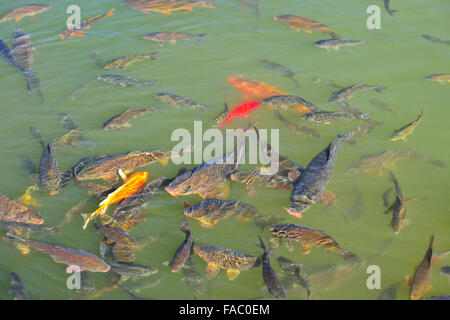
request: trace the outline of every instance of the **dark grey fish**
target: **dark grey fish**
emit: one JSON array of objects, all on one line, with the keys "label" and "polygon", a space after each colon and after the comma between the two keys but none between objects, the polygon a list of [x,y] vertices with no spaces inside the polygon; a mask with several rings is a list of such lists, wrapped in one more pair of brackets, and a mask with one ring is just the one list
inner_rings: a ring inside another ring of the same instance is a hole
[{"label": "dark grey fish", "polygon": [[266,59],[259,59],[260,64],[261,63],[268,68],[280,73],[284,76],[288,78],[292,81],[293,81],[296,87],[300,87],[297,81],[294,77],[295,76],[293,72],[288,68],[276,62]]},{"label": "dark grey fish", "polygon": [[329,144],[327,148],[314,157],[309,164],[298,180],[294,182],[294,186],[290,198],[290,208],[285,210],[292,216],[300,218],[302,217],[302,212],[304,212],[319,199],[330,179],[334,167],[334,163],[339,149],[343,142],[349,139],[349,133],[344,133],[336,136],[336,138]]},{"label": "dark grey fish", "polygon": [[157,93],[155,94],[155,98],[165,103],[173,106],[177,108],[184,107],[186,106],[195,109],[202,111],[206,111],[209,109],[207,106],[198,104],[198,103],[187,97],[184,97],[173,94],[161,92],[162,93]]},{"label": "dark grey fish", "polygon": [[41,135],[39,131],[33,126],[29,126],[30,132],[33,138],[38,141],[44,151],[45,149],[45,145]]},{"label": "dark grey fish", "polygon": [[20,278],[16,273],[12,272],[10,274],[10,286],[15,295],[16,299],[19,300],[28,300],[30,299],[28,294],[21,279]]},{"label": "dark grey fish", "polygon": [[50,191],[50,195],[55,195],[59,192],[60,188],[61,180],[62,175],[60,171],[54,154],[55,148],[54,144],[55,140],[54,140],[48,144],[46,148],[45,148],[41,157],[39,171],[39,179],[42,184],[46,189]]},{"label": "dark grey fish", "polygon": [[320,40],[314,43],[314,45],[318,47],[327,49],[328,51],[335,50],[337,50],[336,51],[340,49],[340,47],[347,46],[353,46],[361,44],[367,44],[367,40],[354,40],[346,38],[339,39],[331,38],[333,39],[328,39]]},{"label": "dark grey fish", "polygon": [[33,63],[33,53],[35,49],[32,45],[30,36],[19,29],[14,31],[13,46],[11,53],[19,64],[27,73],[24,73],[27,82],[27,86],[28,92],[31,92],[32,80],[31,75],[33,74],[31,71]]},{"label": "dark grey fish", "polygon": [[133,300],[151,300],[151,299],[139,297],[137,296],[127,287],[123,285],[120,287],[129,294]]},{"label": "dark grey fish", "polygon": [[81,286],[80,291],[77,291],[77,293],[89,294],[94,292],[95,290],[95,285],[94,281],[90,277],[87,271],[82,271],[80,274],[80,282]]},{"label": "dark grey fish", "polygon": [[11,65],[19,71],[23,73],[25,72],[24,68],[20,65],[11,53],[11,50],[10,50],[8,45],[2,40],[0,40],[0,54],[7,64]]},{"label": "dark grey fish", "polygon": [[267,249],[261,237],[259,237],[260,244],[258,244],[264,251],[262,258],[262,270],[263,278],[267,286],[269,292],[277,298],[280,299],[286,299],[286,293],[281,283],[272,267],[270,262],[271,250],[267,250]]},{"label": "dark grey fish", "polygon": [[182,269],[185,281],[188,285],[194,292],[196,296],[200,296],[204,294],[205,294],[206,288],[206,282],[204,278],[200,273],[197,267],[192,259],[192,254],[187,261],[186,260],[185,265],[183,269]]},{"label": "dark grey fish", "polygon": [[131,77],[111,74],[106,74],[98,77],[98,79],[115,85],[119,85],[125,87],[135,86],[148,85],[152,85],[156,80],[145,81],[141,81]]},{"label": "dark grey fish", "polygon": [[312,288],[307,275],[302,266],[284,257],[280,256],[277,259],[277,260],[282,270],[287,276],[289,282],[294,285],[298,284],[306,289],[308,297],[308,299],[311,299]]},{"label": "dark grey fish", "polygon": [[390,7],[390,0],[383,0],[384,2],[384,6],[386,10],[386,11],[389,15],[393,16],[393,13],[397,12],[399,10],[391,10]]},{"label": "dark grey fish", "polygon": [[369,103],[383,111],[390,112],[394,115],[396,115],[395,111],[391,109],[389,105],[386,103],[382,101],[375,99],[371,99],[370,98]]},{"label": "dark grey fish", "polygon": [[442,40],[436,37],[424,34],[423,33],[422,37],[425,38],[425,39],[435,43],[440,43],[450,45],[450,40]]},{"label": "dark grey fish", "polygon": [[406,218],[407,209],[406,206],[406,202],[404,198],[403,194],[398,181],[394,174],[389,169],[390,179],[394,183],[395,187],[395,192],[396,198],[394,202],[385,212],[387,215],[391,210],[393,214],[392,218],[391,223],[394,233],[398,234],[400,230],[403,226]]},{"label": "dark grey fish", "polygon": [[191,258],[192,245],[193,241],[188,222],[187,220],[183,220],[180,230],[186,234],[185,240],[183,242],[178,248],[175,253],[170,263],[171,271],[176,273],[179,269],[184,267],[187,260]]},{"label": "dark grey fish", "polygon": [[350,97],[355,93],[362,90],[372,90],[372,89],[378,92],[381,92],[387,88],[384,86],[369,85],[362,83],[358,83],[342,89],[334,93],[330,98],[328,102],[330,102],[328,103],[340,101]]},{"label": "dark grey fish", "polygon": [[301,126],[300,126],[295,123],[290,121],[281,115],[281,113],[277,110],[275,110],[275,115],[281,122],[285,124],[287,128],[288,128],[293,132],[298,135],[314,138],[320,138],[320,134],[316,129],[307,127],[303,125]]}]

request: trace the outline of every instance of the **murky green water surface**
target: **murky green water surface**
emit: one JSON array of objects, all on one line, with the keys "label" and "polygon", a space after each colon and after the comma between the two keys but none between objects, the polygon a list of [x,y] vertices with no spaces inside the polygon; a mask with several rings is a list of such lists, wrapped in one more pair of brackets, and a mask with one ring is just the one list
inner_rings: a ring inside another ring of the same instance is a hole
[{"label": "murky green water surface", "polygon": [[[391,184],[386,174],[380,177],[361,173],[346,176],[345,169],[362,155],[386,150],[411,149],[449,163],[448,132],[450,85],[424,80],[429,74],[450,72],[450,46],[426,41],[420,34],[429,34],[446,40],[450,39],[450,4],[445,0],[393,2],[394,17],[388,16],[382,7],[382,1],[261,1],[261,14],[257,20],[252,9],[243,9],[238,1],[216,0],[216,9],[196,8],[190,12],[175,12],[169,15],[154,13],[147,15],[112,1],[46,1],[54,7],[36,17],[0,24],[0,37],[10,45],[14,29],[20,28],[29,34],[36,49],[33,70],[38,73],[45,102],[41,102],[35,94],[27,95],[24,76],[3,62],[0,69],[1,114],[0,119],[0,192],[16,200],[31,183],[27,171],[21,167],[20,158],[24,154],[39,163],[41,148],[30,136],[28,127],[34,125],[39,129],[46,143],[65,132],[58,122],[58,114],[64,112],[71,115],[87,140],[76,149],[64,147],[56,151],[59,167],[64,170],[75,164],[79,158],[101,154],[115,154],[137,150],[171,149],[175,144],[169,140],[173,129],[185,128],[193,132],[193,120],[202,120],[204,129],[210,127],[226,99],[233,107],[243,102],[242,94],[225,81],[230,75],[239,74],[267,83],[284,92],[300,95],[326,110],[339,110],[327,101],[335,89],[314,83],[314,77],[331,79],[343,87],[359,82],[387,86],[382,94],[369,90],[357,94],[349,101],[363,112],[373,112],[371,117],[382,124],[355,145],[345,145],[340,149],[328,189],[338,194],[339,204],[329,208],[316,204],[299,220],[288,215],[281,209],[289,205],[289,191],[258,188],[256,197],[249,197],[244,185],[230,183],[230,198],[254,204],[262,214],[283,217],[285,223],[294,223],[325,231],[337,240],[341,246],[355,252],[363,259],[376,253],[387,239],[394,238],[391,246],[370,263],[380,266],[382,289],[405,278],[422,259],[432,232],[436,236],[435,251],[449,250],[449,170],[412,159],[398,161],[395,171],[406,197],[426,198],[407,203],[410,225],[394,236],[390,224],[390,216],[383,214],[381,195]],[[155,266],[160,272],[142,281],[161,279],[159,285],[141,290],[139,296],[155,299],[193,299],[193,292],[184,282],[182,273],[173,274],[162,264],[170,259],[185,236],[178,229],[183,217],[183,200],[200,201],[198,196],[175,198],[163,191],[151,200],[144,212],[148,219],[130,233],[136,238],[166,233],[137,253],[135,262]],[[10,244],[0,240],[0,299],[13,299],[9,289],[9,272],[13,271],[20,275],[30,295],[36,299],[78,299],[78,294],[66,288],[67,275],[64,265],[54,263],[48,256],[34,250],[24,256]],[[295,135],[280,123],[269,109],[262,107],[250,116],[263,128],[280,128],[280,153],[304,166],[339,133],[354,128],[360,124],[357,120],[318,127],[321,139],[310,139]],[[261,249],[256,246],[259,229],[251,223],[246,224],[231,219],[222,221],[211,230],[202,228],[196,220],[189,221],[196,244],[211,244],[255,255],[261,254]],[[366,285],[366,264],[346,275],[342,275],[331,281],[318,278],[313,286],[313,299],[376,299],[382,290],[369,290]],[[224,271],[209,284],[207,293],[199,299],[245,299],[270,296],[263,287],[261,268],[253,268],[230,283]],[[331,52],[313,46],[314,42],[328,37],[318,32],[297,32],[274,20],[272,16],[287,13],[300,15],[320,21],[341,35],[354,39],[366,39],[368,44]],[[92,226],[83,232],[81,216],[77,216],[56,235],[32,235],[33,240],[82,249],[98,255],[100,237]],[[54,197],[43,191],[37,192],[36,197],[42,204],[38,209],[48,225],[56,224],[67,210],[88,196],[85,190],[71,184]],[[274,253],[272,264],[277,273],[281,271],[275,259],[281,254],[301,264],[312,274],[325,265],[336,265],[345,262],[337,255],[315,247],[309,255],[301,255],[299,245],[295,244],[293,253],[283,246]],[[61,41],[58,35],[65,30],[66,9],[69,4],[80,5],[83,20],[116,7],[115,14],[94,24],[84,37],[75,37]],[[130,107],[143,107],[154,105],[162,112],[148,114],[132,122],[132,127],[121,131],[102,131],[101,126],[106,120]],[[160,51],[157,61],[145,61],[123,70],[103,71],[90,56],[96,51],[103,63],[119,56]],[[153,95],[157,92],[170,92],[189,97],[210,107],[212,111],[206,113],[174,108],[156,101]],[[143,34],[157,31],[199,33],[209,34],[202,42],[181,40],[174,45],[141,40]],[[96,79],[105,72],[126,75],[142,80],[158,80],[153,86],[121,88]],[[425,110],[423,120],[406,142],[392,142],[388,140],[393,130],[415,119],[421,109]],[[448,279],[436,271],[449,262],[447,258],[434,267],[429,296],[449,293]],[[273,60],[290,68],[300,84],[299,89],[288,79],[263,67],[257,60],[261,58]],[[367,30],[365,9],[373,3],[382,8],[382,30]],[[152,179],[164,175],[172,178],[179,168],[172,163],[165,167],[157,163],[146,168]],[[372,98],[384,101],[395,111],[396,116],[376,108],[367,101]],[[1,1],[0,15],[28,2],[20,1]],[[117,290],[103,295],[101,299],[130,299],[124,291]],[[110,274],[90,274],[100,290]],[[86,87],[71,99],[59,102],[87,80]],[[287,110],[284,116],[301,125],[300,114]],[[305,299],[304,289],[288,293],[288,299]],[[193,257],[202,275],[207,266],[200,258]],[[362,206],[353,211],[357,195],[356,189],[361,193]],[[398,298],[407,299],[407,288],[398,289]],[[229,127],[245,126],[247,121],[236,120]],[[94,210],[97,203],[92,203],[88,210]]]}]

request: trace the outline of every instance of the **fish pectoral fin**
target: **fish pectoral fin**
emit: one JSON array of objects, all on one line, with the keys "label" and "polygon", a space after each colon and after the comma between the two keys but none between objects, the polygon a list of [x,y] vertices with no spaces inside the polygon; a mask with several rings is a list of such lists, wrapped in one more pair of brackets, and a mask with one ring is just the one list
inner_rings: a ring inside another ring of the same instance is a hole
[{"label": "fish pectoral fin", "polygon": [[221,200],[226,199],[229,193],[229,188],[227,184],[223,184],[223,185],[215,187],[205,191],[199,193],[200,196],[205,199],[219,199]]},{"label": "fish pectoral fin", "polygon": [[173,45],[177,44],[176,43],[176,40],[169,40],[169,43]]},{"label": "fish pectoral fin", "polygon": [[218,265],[210,263],[208,263],[205,273],[206,278],[209,280],[210,280],[216,276],[220,272],[220,268]]},{"label": "fish pectoral fin", "polygon": [[432,286],[433,285],[428,285],[426,289],[424,290],[427,291],[431,290]]},{"label": "fish pectoral fin", "polygon": [[234,280],[239,276],[240,272],[239,270],[227,269],[227,276],[230,281],[233,281]]},{"label": "fish pectoral fin", "polygon": [[312,251],[312,246],[308,245],[304,245],[303,243],[302,247],[302,251],[301,249],[302,254],[306,255],[306,254],[310,253],[311,249]]},{"label": "fish pectoral fin", "polygon": [[409,285],[411,285],[412,280],[411,276],[406,276],[405,278],[405,282]]},{"label": "fish pectoral fin", "polygon": [[303,29],[304,32],[310,34],[312,33],[312,31],[308,29]]}]

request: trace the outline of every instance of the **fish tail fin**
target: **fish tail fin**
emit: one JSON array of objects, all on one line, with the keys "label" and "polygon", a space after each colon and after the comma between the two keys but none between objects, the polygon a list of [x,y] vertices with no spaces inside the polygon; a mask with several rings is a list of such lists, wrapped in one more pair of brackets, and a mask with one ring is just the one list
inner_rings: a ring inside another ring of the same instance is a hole
[{"label": "fish tail fin", "polygon": [[429,246],[426,253],[426,258],[429,264],[432,264],[433,249],[434,245],[434,231],[432,235],[430,238]]},{"label": "fish tail fin", "polygon": [[85,224],[83,225],[83,229],[86,229],[88,223],[99,215],[100,215],[104,214],[108,206],[109,205],[105,204],[101,206],[89,216],[86,214],[82,214],[83,217],[85,221]]},{"label": "fish tail fin", "polygon": [[209,35],[207,34],[199,34],[197,38],[198,41],[201,42],[202,42],[203,38]]},{"label": "fish tail fin", "polygon": [[152,80],[150,81],[145,81],[144,84],[147,85],[152,85],[155,81],[156,80]]},{"label": "fish tail fin", "polygon": [[255,244],[260,247],[265,251],[266,249],[266,247],[260,235],[259,237],[258,235],[259,243]]},{"label": "fish tail fin", "polygon": [[347,262],[352,263],[358,263],[360,262],[360,258],[355,254],[351,252],[348,250],[340,248],[338,254],[346,260]]},{"label": "fish tail fin", "polygon": [[106,16],[110,17],[108,16],[112,16],[115,9],[116,8],[112,8],[111,11],[110,9],[106,15]]}]

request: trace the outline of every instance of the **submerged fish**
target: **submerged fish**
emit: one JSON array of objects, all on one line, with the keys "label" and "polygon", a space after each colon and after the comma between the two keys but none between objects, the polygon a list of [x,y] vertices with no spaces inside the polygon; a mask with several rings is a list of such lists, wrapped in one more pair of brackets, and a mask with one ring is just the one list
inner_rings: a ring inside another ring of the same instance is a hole
[{"label": "submerged fish", "polygon": [[426,80],[436,81],[442,84],[443,84],[446,82],[450,83],[450,73],[445,73],[447,74],[433,74],[426,77]]},{"label": "submerged fish", "polygon": [[131,264],[134,262],[135,258],[135,252],[134,248],[117,243],[113,243],[115,244],[112,247],[112,254],[114,262]]},{"label": "submerged fish", "polygon": [[383,168],[389,168],[393,170],[396,168],[395,163],[396,162],[403,159],[418,159],[423,161],[434,165],[440,167],[446,167],[445,163],[422,154],[414,150],[391,150],[377,153],[370,154],[362,156],[360,160],[350,164],[346,171],[347,174],[352,174],[360,172],[364,172],[370,174],[374,174],[379,176],[383,176]]},{"label": "submerged fish", "polygon": [[294,186],[290,198],[290,208],[286,209],[287,213],[297,218],[301,218],[303,213],[319,200],[324,191],[326,186],[330,180],[338,150],[344,141],[349,140],[349,134],[347,133],[337,135],[333,141],[326,148],[313,158],[298,180],[294,182]]},{"label": "submerged fish", "polygon": [[30,299],[28,294],[21,279],[20,278],[16,273],[12,272],[10,274],[10,285],[11,289],[14,293],[17,300],[28,300]]},{"label": "submerged fish", "polygon": [[25,244],[30,247],[47,254],[52,257],[55,262],[59,263],[63,263],[67,265],[75,265],[80,267],[80,270],[83,270],[95,272],[107,272],[110,270],[110,266],[106,264],[104,260],[98,257],[83,250],[68,248],[61,247],[56,245],[51,245],[29,240],[21,238],[10,233],[7,233],[7,236],[13,239],[21,242]]},{"label": "submerged fish", "polygon": [[215,8],[215,6],[212,2],[202,1],[195,1],[191,0],[187,1],[179,0],[177,1],[169,0],[123,0],[120,4],[124,6],[130,7],[138,10],[145,14],[148,14],[152,12],[157,12],[167,14],[169,14],[173,11],[183,10],[184,11],[191,11],[195,7],[200,7]]},{"label": "submerged fish", "polygon": [[109,206],[110,205],[118,202],[126,198],[135,194],[141,190],[146,182],[148,176],[148,172],[137,172],[129,177],[125,177],[124,182],[121,186],[111,193],[99,204],[99,208],[90,215],[85,217],[85,223],[82,229],[86,228],[89,221],[93,219],[99,215],[103,215]]},{"label": "submerged fish", "polygon": [[109,262],[110,268],[111,266],[111,271],[116,273],[124,277],[146,277],[157,273],[158,271],[155,267],[141,264],[134,264],[114,262]]},{"label": "submerged fish", "polygon": [[375,127],[377,123],[373,121],[368,121],[347,133],[349,133],[350,140],[349,138],[348,143],[353,144],[357,142],[358,138],[362,137],[372,132]]},{"label": "submerged fish", "polygon": [[207,34],[198,34],[180,33],[176,32],[172,33],[166,32],[152,32],[154,33],[144,34],[142,38],[145,40],[150,40],[158,42],[159,45],[162,46],[164,42],[168,42],[173,45],[177,44],[176,43],[176,40],[183,39],[189,40],[190,39],[195,39],[201,42],[203,38],[207,36]]},{"label": "submerged fish", "polygon": [[82,131],[84,131],[80,128],[76,128],[67,132],[67,133],[60,137],[54,140],[54,144],[55,148],[63,146],[68,146],[72,148],[76,148],[78,145],[78,141],[82,139]]},{"label": "submerged fish", "polygon": [[297,264],[290,260],[284,257],[280,256],[277,259],[277,260],[282,270],[288,277],[288,282],[294,286],[298,284],[306,289],[307,293],[309,299],[311,299],[312,288],[308,278],[308,276],[301,265]]},{"label": "submerged fish", "polygon": [[430,238],[429,246],[425,253],[425,255],[423,259],[419,265],[415,267],[415,271],[412,278],[410,277],[406,277],[406,280],[409,286],[410,286],[409,295],[410,300],[419,300],[423,297],[427,290],[431,288],[429,285],[431,279],[432,271],[432,260],[434,240],[434,233]]},{"label": "submerged fish", "polygon": [[400,230],[403,226],[405,222],[407,210],[406,206],[406,202],[404,198],[403,194],[398,181],[392,171],[388,171],[390,176],[391,181],[395,184],[395,193],[396,197],[394,203],[385,211],[385,215],[391,211],[393,214],[391,223],[394,233],[398,234]]},{"label": "submerged fish", "polygon": [[177,108],[177,109],[181,107],[186,107],[186,106],[194,109],[202,111],[206,111],[209,109],[207,106],[198,104],[190,98],[186,97],[179,96],[174,94],[166,93],[160,92],[162,93],[157,93],[155,94],[155,98],[163,102],[164,103],[171,105]]},{"label": "submerged fish", "polygon": [[272,267],[271,266],[271,260],[270,262],[271,254],[271,249],[267,250],[267,249],[261,237],[259,237],[260,244],[258,244],[264,251],[262,258],[262,270],[263,278],[267,286],[269,292],[274,296],[279,299],[286,299],[286,292]]},{"label": "submerged fish", "polygon": [[448,277],[450,276],[450,266],[445,266],[447,267],[443,267],[439,269],[439,273]]},{"label": "submerged fish", "polygon": [[0,54],[7,64],[11,65],[19,71],[24,73],[25,72],[24,68],[20,65],[11,53],[11,51],[8,45],[2,40],[0,40]]},{"label": "submerged fish", "polygon": [[383,0],[385,9],[386,9],[386,12],[391,16],[393,16],[393,13],[397,12],[399,10],[391,10],[390,7],[390,0]]},{"label": "submerged fish", "polygon": [[275,115],[282,123],[286,125],[286,127],[296,134],[299,135],[312,138],[320,138],[320,134],[316,129],[307,127],[303,125],[300,126],[293,122],[292,122],[281,115],[281,113],[277,110],[275,110]]},{"label": "submerged fish", "polygon": [[33,17],[40,13],[49,9],[53,7],[52,6],[44,4],[29,4],[31,5],[27,5],[20,7],[16,8],[9,12],[4,16],[0,19],[0,23],[5,22],[12,20],[19,21],[23,18],[27,16],[29,16]]},{"label": "submerged fish", "polygon": [[422,37],[432,42],[445,44],[450,45],[450,40],[442,40],[436,37],[429,35],[423,34]]},{"label": "submerged fish", "polygon": [[215,123],[216,125],[220,125],[224,120],[227,116],[229,112],[229,108],[227,103],[224,103],[224,108],[222,112],[215,118]]},{"label": "submerged fish", "polygon": [[406,141],[406,137],[411,134],[412,134],[415,128],[419,122],[422,118],[423,114],[423,110],[422,109],[421,114],[419,114],[416,120],[394,131],[391,137],[390,136],[390,141],[395,141],[402,140]]},{"label": "submerged fish", "polygon": [[35,73],[31,71],[33,63],[33,54],[35,50],[35,47],[33,47],[31,41],[31,37],[23,31],[19,29],[14,31],[13,48],[11,51],[11,53],[15,58],[19,65],[25,70],[24,75],[26,79],[27,83],[27,88],[29,93],[35,88],[42,101],[44,99],[39,86],[40,82]]},{"label": "submerged fish", "polygon": [[342,89],[336,92],[330,97],[328,102],[338,102],[350,97],[355,93],[362,90],[374,90],[378,92],[381,92],[387,88],[383,86],[369,85],[362,83],[358,83],[351,86]]},{"label": "submerged fish", "polygon": [[331,31],[327,26],[316,21],[305,17],[294,15],[280,15],[274,17],[274,20],[287,24],[296,31],[302,30],[307,33],[312,33],[312,31],[319,31],[323,33],[331,35],[334,38],[340,38],[339,35]]},{"label": "submerged fish", "polygon": [[298,111],[303,114],[308,113],[314,111],[318,111],[318,108],[312,103],[299,96],[293,95],[275,95],[267,98],[261,101],[262,104],[268,105],[274,107],[275,109],[279,108],[285,110],[288,108],[291,108]]},{"label": "submerged fish", "polygon": [[117,183],[119,180],[117,173],[119,169],[123,170],[126,174],[138,168],[146,166],[156,161],[160,162],[165,166],[171,157],[171,151],[162,151],[156,150],[154,151],[137,151],[111,156],[106,156],[95,161],[82,168],[76,175],[76,179],[80,181],[102,179],[106,182],[113,185]]},{"label": "submerged fish", "polygon": [[98,77],[98,79],[115,85],[119,85],[125,87],[135,86],[148,85],[152,85],[155,81],[156,80],[145,81],[141,81],[131,77],[111,74],[106,74]]},{"label": "submerged fish", "polygon": [[188,221],[184,220],[179,230],[185,233],[185,239],[181,245],[177,249],[170,263],[170,267],[172,272],[177,272],[181,268],[183,268],[187,260],[191,258],[192,244],[193,243],[192,236],[190,230]]},{"label": "submerged fish", "polygon": [[219,127],[223,127],[234,118],[239,117],[237,118],[243,119],[249,116],[250,113],[255,110],[259,108],[260,104],[258,101],[251,101],[249,102],[245,102],[235,107],[231,110],[230,110],[225,118],[219,125]]},{"label": "submerged fish", "polygon": [[69,37],[71,37],[75,35],[78,36],[84,36],[84,31],[88,29],[90,29],[91,24],[100,20],[106,17],[112,16],[115,9],[113,8],[104,14],[100,14],[90,18],[81,22],[79,28],[75,28],[77,27],[73,25],[68,25],[68,29],[59,35],[60,39],[63,40]]},{"label": "submerged fish", "polygon": [[224,199],[227,195],[228,191],[226,188],[227,177],[239,167],[239,161],[242,156],[242,148],[238,151],[236,150],[218,158],[212,159],[176,177],[165,189],[170,194],[173,196],[194,194],[198,194],[205,199]]},{"label": "submerged fish", "polygon": [[[342,111],[319,111],[317,112],[312,112],[302,115],[302,119],[313,122],[323,124],[329,124],[336,121],[357,119],[359,117],[356,117],[353,113]],[[361,120],[362,119],[368,118],[366,114],[360,116]]]},{"label": "submerged fish", "polygon": [[215,277],[219,273],[220,269],[225,269],[227,272],[227,276],[230,281],[235,280],[241,271],[245,271],[257,265],[259,261],[257,257],[250,255],[243,254],[239,252],[228,249],[226,249],[211,245],[198,245],[194,247],[194,253],[197,255],[208,264],[206,270],[206,278],[209,280]]},{"label": "submerged fish", "polygon": [[383,111],[390,112],[394,115],[396,115],[395,111],[392,110],[388,104],[382,101],[375,99],[371,99],[370,98],[369,103]]},{"label": "submerged fish", "polygon": [[140,116],[141,115],[150,112],[158,112],[158,109],[151,107],[146,108],[131,108],[116,116],[115,116],[107,121],[102,125],[102,130],[121,130],[124,128],[131,127],[129,121]]},{"label": "submerged fish", "polygon": [[184,214],[189,217],[201,222],[201,226],[207,228],[211,228],[221,220],[233,217],[243,222],[247,222],[260,216],[256,208],[251,205],[239,201],[229,200],[207,199],[190,206],[189,206],[184,209]]},{"label": "submerged fish", "polygon": [[191,255],[188,260],[186,260],[185,264],[182,270],[183,272],[185,282],[193,289],[196,296],[199,296],[204,294],[206,290],[206,286],[204,277],[200,274],[196,265],[192,259],[192,255]]},{"label": "submerged fish", "polygon": [[61,180],[61,173],[58,166],[54,153],[56,146],[55,144],[57,140],[55,139],[51,142],[50,142],[44,150],[40,160],[39,173],[39,180],[42,184],[50,193],[50,195],[55,195],[59,192],[60,188]]},{"label": "submerged fish", "polygon": [[329,51],[334,50],[336,51],[340,49],[340,47],[349,46],[353,46],[361,44],[367,44],[367,40],[354,40],[346,38],[339,39],[334,38],[330,39],[320,40],[314,43],[315,46],[326,49]]},{"label": "submerged fish", "polygon": [[348,250],[341,248],[335,240],[323,231],[310,229],[302,226],[291,224],[282,224],[271,226],[268,230],[277,237],[287,239],[290,247],[292,249],[291,241],[296,241],[302,244],[302,254],[307,254],[311,251],[312,247],[323,247],[327,252],[332,251],[337,253],[347,261],[352,263],[355,262],[359,262],[360,260],[356,255]]},{"label": "submerged fish", "polygon": [[135,248],[139,247],[139,245],[137,241],[130,236],[124,231],[113,228],[111,228],[107,226],[95,223],[95,226],[97,230],[107,238],[117,243],[130,247]]},{"label": "submerged fish", "polygon": [[276,62],[266,59],[259,59],[260,64],[261,63],[268,68],[269,68],[280,73],[284,76],[288,78],[294,83],[296,87],[300,87],[297,81],[294,77],[294,73],[288,68]]},{"label": "submerged fish", "polygon": [[155,56],[159,54],[159,52],[154,52],[150,54],[132,55],[115,59],[112,60],[106,63],[102,68],[105,69],[124,69],[124,68],[132,66],[135,62],[139,62],[148,59],[152,60],[156,60]]},{"label": "submerged fish", "polygon": [[276,95],[282,95],[286,94],[282,92],[273,87],[268,85],[263,82],[258,81],[247,78],[241,75],[233,75],[227,78],[227,82],[232,86],[240,90],[243,95],[245,101],[260,101],[266,98]]},{"label": "submerged fish", "polygon": [[1,223],[6,229],[12,232],[15,230],[20,229],[30,233],[52,234],[60,233],[59,232],[59,231],[56,227],[52,226],[48,226],[40,224],[36,224],[20,222],[9,222],[5,220]]},{"label": "submerged fish", "polygon": [[59,120],[65,129],[69,131],[77,129],[78,127],[75,123],[70,115],[65,113],[60,113],[59,116]]}]

